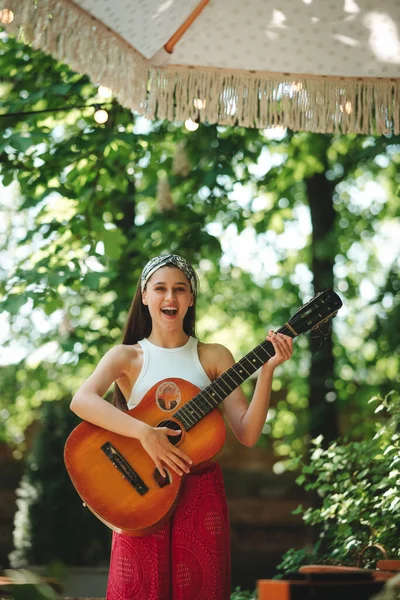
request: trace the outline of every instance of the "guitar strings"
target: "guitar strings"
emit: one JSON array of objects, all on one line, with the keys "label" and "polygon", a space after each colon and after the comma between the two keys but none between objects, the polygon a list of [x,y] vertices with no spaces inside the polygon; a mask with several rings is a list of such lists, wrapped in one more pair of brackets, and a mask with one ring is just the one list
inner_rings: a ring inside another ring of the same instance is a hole
[{"label": "guitar strings", "polygon": [[213,409],[235,389],[264,364],[273,355],[267,350],[266,346],[273,350],[272,344],[265,340],[256,347],[199,393],[173,415],[175,418],[182,418],[191,426],[195,425],[199,420]]},{"label": "guitar strings", "polygon": [[[187,429],[195,425],[199,420],[210,412],[235,389],[263,365],[275,352],[271,342],[265,340],[246,355],[178,410],[173,416],[182,420]],[[319,303],[312,305],[313,299],[302,307],[289,321],[294,330],[297,323],[316,316],[320,317],[321,321],[327,317],[317,312],[320,308]],[[322,323],[328,327],[326,333],[322,329],[322,324],[317,328],[320,332],[318,336],[309,335],[311,339],[319,337],[322,332],[321,343],[316,353],[320,351],[329,334],[331,326],[331,319]],[[335,310],[328,306],[328,301],[321,300],[324,307],[324,312],[329,311],[333,317]],[[295,337],[286,325],[278,329],[277,333],[284,332]],[[266,357],[260,357],[257,351],[262,351]],[[267,349],[272,350],[272,355]],[[307,310],[308,305],[312,306]]]},{"label": "guitar strings", "polygon": [[[310,334],[310,339],[316,340],[320,340],[320,343],[318,347],[315,351],[315,354],[319,354],[323,346],[326,342],[332,329],[332,320],[324,323],[319,326],[315,330],[315,335]],[[324,330],[325,327],[325,332]]]}]

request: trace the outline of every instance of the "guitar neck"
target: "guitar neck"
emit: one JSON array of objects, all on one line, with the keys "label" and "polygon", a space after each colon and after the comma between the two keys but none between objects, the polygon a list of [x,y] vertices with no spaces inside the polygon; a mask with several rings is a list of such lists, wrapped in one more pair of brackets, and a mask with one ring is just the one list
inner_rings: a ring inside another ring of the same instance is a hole
[{"label": "guitar neck", "polygon": [[[188,402],[172,415],[183,424],[186,430],[190,430],[195,425],[204,417],[214,409],[232,392],[253,374],[276,353],[271,342],[265,340],[257,346],[211,383],[202,390]],[[277,331],[294,338],[297,334],[286,324]]]}]

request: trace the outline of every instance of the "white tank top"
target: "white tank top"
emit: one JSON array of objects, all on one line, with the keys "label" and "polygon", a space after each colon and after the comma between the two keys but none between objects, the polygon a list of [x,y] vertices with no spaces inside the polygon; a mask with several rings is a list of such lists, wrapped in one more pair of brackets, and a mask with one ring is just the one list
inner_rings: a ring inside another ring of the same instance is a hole
[{"label": "white tank top", "polygon": [[148,390],[154,385],[163,379],[177,377],[187,380],[201,389],[207,386],[211,382],[198,357],[198,340],[191,336],[185,345],[177,348],[165,348],[154,345],[146,338],[138,342],[143,350],[143,365],[138,377],[133,387],[128,403],[128,409],[131,409],[138,405]]}]

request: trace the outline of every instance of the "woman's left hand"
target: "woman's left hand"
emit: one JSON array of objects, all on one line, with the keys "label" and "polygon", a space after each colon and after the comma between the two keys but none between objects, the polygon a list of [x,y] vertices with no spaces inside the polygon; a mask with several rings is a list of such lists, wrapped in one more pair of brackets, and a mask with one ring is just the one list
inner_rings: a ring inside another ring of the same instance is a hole
[{"label": "woman's left hand", "polygon": [[288,360],[292,356],[293,348],[293,339],[286,335],[280,333],[276,333],[271,329],[266,339],[271,342],[275,350],[275,354],[266,364],[270,370],[272,366],[273,370],[279,365]]}]

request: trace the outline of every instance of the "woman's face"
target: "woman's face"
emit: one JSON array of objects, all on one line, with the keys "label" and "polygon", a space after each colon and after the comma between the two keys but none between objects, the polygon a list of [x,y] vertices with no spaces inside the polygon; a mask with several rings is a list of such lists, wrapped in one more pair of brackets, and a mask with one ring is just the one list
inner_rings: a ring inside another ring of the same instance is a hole
[{"label": "woman's face", "polygon": [[189,281],[183,272],[176,267],[162,267],[156,271],[149,279],[142,294],[142,301],[148,308],[153,324],[170,329],[183,328],[183,321],[189,307],[193,305],[194,300]]}]

